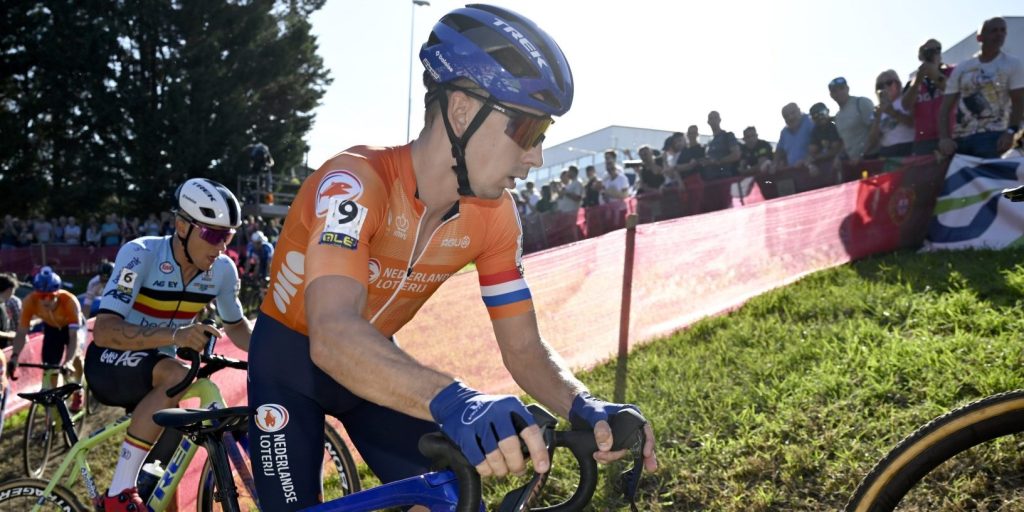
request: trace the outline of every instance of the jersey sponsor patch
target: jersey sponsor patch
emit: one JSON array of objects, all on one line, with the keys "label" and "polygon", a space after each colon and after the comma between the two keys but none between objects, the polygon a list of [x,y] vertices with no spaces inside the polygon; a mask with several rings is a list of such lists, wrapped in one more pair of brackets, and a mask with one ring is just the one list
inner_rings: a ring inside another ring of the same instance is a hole
[{"label": "jersey sponsor patch", "polygon": [[322,245],[333,245],[353,249],[357,247],[361,230],[367,215],[367,208],[352,200],[343,199],[335,196],[330,201],[330,205],[324,229],[318,242]]},{"label": "jersey sponsor patch", "polygon": [[280,431],[288,424],[289,418],[289,412],[284,406],[277,404],[265,404],[258,407],[254,416],[255,422],[258,428],[263,431],[270,433]]},{"label": "jersey sponsor patch", "polygon": [[360,180],[351,171],[341,170],[328,172],[322,179],[318,187],[317,192],[316,214],[319,218],[327,215],[331,207],[331,201],[336,198],[343,200],[357,200],[362,194],[363,190],[363,186]]},{"label": "jersey sponsor patch", "polygon": [[165,261],[160,264],[159,268],[161,272],[165,274],[169,274],[173,272],[174,268],[174,267],[169,261]]},{"label": "jersey sponsor patch", "polygon": [[131,303],[131,297],[130,293],[124,293],[117,289],[113,289],[102,295],[105,297],[111,297],[124,303],[127,304]]},{"label": "jersey sponsor patch", "polygon": [[118,278],[117,285],[117,290],[122,293],[131,294],[134,288],[138,273],[128,268],[123,268]]}]

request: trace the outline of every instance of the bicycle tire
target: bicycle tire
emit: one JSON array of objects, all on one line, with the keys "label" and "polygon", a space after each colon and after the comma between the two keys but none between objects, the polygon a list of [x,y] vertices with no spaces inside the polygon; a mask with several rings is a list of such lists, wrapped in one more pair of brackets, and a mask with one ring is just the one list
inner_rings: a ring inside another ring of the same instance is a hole
[{"label": "bicycle tire", "polygon": [[[325,450],[323,483],[325,501],[357,492],[361,489],[358,473],[358,469],[349,449],[340,434],[329,424],[325,422],[325,437],[324,446]],[[220,504],[214,499],[217,487],[215,481],[213,467],[208,457],[200,474],[197,496],[197,509],[202,512],[215,512],[221,510]],[[239,492],[239,503],[243,511],[247,509],[245,505],[250,503],[255,506],[254,501],[248,494],[241,482],[235,481]],[[329,467],[328,460],[332,463]]]},{"label": "bicycle tire", "polygon": [[[21,512],[31,509],[43,495],[48,484],[46,480],[23,478],[0,483],[0,512]],[[93,508],[84,506],[71,491],[58,484],[39,509],[45,512],[58,511],[89,512]]]},{"label": "bicycle tire", "polygon": [[936,418],[918,429],[899,443],[881,460],[873,468],[858,486],[846,507],[846,512],[886,512],[894,510],[907,493],[923,478],[936,467],[967,450],[1001,437],[1024,432],[1024,390],[1015,390],[990,396],[965,405]]},{"label": "bicycle tire", "polygon": [[26,422],[22,447],[23,465],[26,475],[30,478],[41,478],[45,471],[52,450],[55,431],[54,411],[50,408],[38,403],[33,403],[30,407]]}]

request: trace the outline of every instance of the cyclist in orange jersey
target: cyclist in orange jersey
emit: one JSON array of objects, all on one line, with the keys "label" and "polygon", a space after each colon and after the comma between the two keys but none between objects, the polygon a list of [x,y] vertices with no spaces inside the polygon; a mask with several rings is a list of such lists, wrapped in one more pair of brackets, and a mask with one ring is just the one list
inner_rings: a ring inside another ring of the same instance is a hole
[{"label": "cyclist in orange jersey", "polygon": [[[425,127],[416,140],[402,147],[355,147],[336,155],[305,181],[289,211],[271,266],[272,282],[253,331],[250,348],[249,405],[256,410],[250,424],[255,452],[252,458],[260,504],[266,510],[297,510],[317,503],[324,414],[340,419],[366,463],[385,483],[427,471],[429,464],[415,448],[421,434],[440,430],[453,439],[482,476],[524,472],[519,437],[526,443],[536,471],[546,472],[550,463],[537,427],[518,397],[482,394],[442,371],[422,366],[388,339],[410,319],[445,279],[470,262],[476,262],[482,293],[506,367],[524,391],[578,426],[594,429],[600,462],[621,458],[625,452],[611,452],[611,431],[605,418],[628,406],[595,399],[540,336],[530,292],[522,273],[522,230],[509,189],[542,161],[541,141],[553,118],[569,111],[573,94],[572,73],[558,44],[531,21],[511,11],[477,4],[453,11],[439,21],[420,53],[427,90]],[[648,441],[643,450],[648,471],[656,468],[653,433],[647,426]],[[518,434],[513,424],[516,418],[529,425]]]},{"label": "cyclist in orange jersey", "polygon": [[[17,333],[13,341],[11,358],[7,363],[7,373],[11,378],[15,378],[20,354],[24,347],[28,331],[34,318],[39,318],[43,323],[43,343],[41,356],[43,364],[63,365],[72,370],[71,379],[76,382],[81,380],[83,369],[80,346],[82,341],[80,329],[84,320],[78,299],[74,294],[62,288],[62,281],[59,275],[47,266],[42,268],[33,279],[34,291],[25,298],[18,325]],[[71,408],[76,411],[81,407],[81,395],[75,395]]]}]

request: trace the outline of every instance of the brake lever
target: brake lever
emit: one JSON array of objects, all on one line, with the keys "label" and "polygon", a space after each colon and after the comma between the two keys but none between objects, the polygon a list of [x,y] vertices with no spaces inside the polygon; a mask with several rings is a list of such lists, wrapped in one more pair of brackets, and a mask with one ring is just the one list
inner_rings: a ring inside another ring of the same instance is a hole
[{"label": "brake lever", "polygon": [[643,472],[644,462],[643,448],[646,441],[646,432],[641,428],[635,442],[629,449],[634,455],[634,462],[632,468],[625,471],[620,474],[616,482],[616,488],[630,503],[631,512],[638,512],[636,501],[636,496],[638,492],[640,480]]},{"label": "brake lever", "polygon": [[[522,486],[507,493],[498,508],[498,512],[524,512],[529,510],[529,506],[542,491],[550,472],[540,473],[535,472],[530,480]],[[541,432],[549,457],[549,467],[553,467],[553,460],[555,449],[554,429],[557,425],[557,419],[541,406],[535,404],[531,404],[526,407],[532,415]],[[512,417],[517,433],[526,427],[526,423],[516,416]],[[525,444],[521,442],[521,448],[524,458],[528,456],[529,452]]]}]

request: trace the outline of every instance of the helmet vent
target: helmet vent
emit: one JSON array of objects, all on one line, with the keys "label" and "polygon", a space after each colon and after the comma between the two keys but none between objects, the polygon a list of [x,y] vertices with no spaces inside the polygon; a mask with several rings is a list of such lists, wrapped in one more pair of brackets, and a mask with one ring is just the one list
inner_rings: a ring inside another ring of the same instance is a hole
[{"label": "helmet vent", "polygon": [[554,108],[558,109],[562,107],[559,101],[549,91],[545,90],[539,92],[533,93],[531,96],[541,102]]},{"label": "helmet vent", "polygon": [[470,30],[485,27],[482,23],[476,20],[471,17],[456,13],[451,13],[443,18],[440,22],[447,25],[460,34]]},{"label": "helmet vent", "polygon": [[205,207],[200,207],[199,209],[202,214],[206,217],[211,219],[215,219],[216,218],[216,214],[213,209]]},{"label": "helmet vent", "polygon": [[513,48],[508,46],[504,46],[488,52],[490,56],[511,74],[514,76],[525,78],[535,78],[539,76],[535,67]]}]

